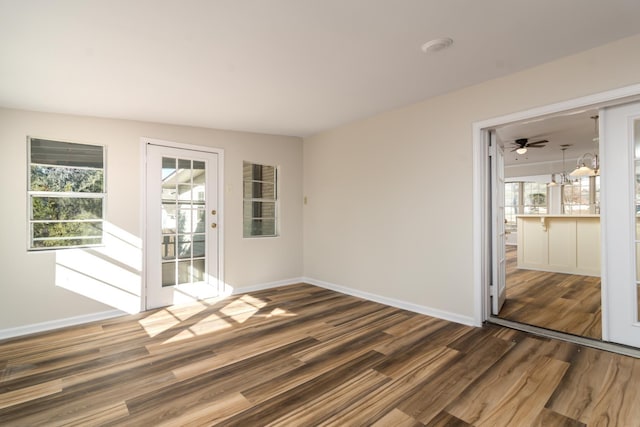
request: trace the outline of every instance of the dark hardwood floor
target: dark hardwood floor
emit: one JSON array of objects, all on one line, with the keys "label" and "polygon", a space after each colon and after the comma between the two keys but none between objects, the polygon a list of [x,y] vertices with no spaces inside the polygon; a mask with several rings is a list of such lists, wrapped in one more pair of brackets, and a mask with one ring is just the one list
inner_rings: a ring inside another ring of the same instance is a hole
[{"label": "dark hardwood floor", "polygon": [[538,337],[494,325],[475,328],[420,315],[305,284],[301,284],[178,307],[170,307],[96,323],[0,342],[0,426],[110,425],[145,426],[171,425],[288,426],[334,425],[339,426],[576,426],[585,425],[640,426],[640,360],[555,340]]},{"label": "dark hardwood floor", "polygon": [[599,277],[595,277],[536,271],[517,268],[516,246],[507,246],[507,264],[506,287],[507,299],[498,317],[518,322],[589,338],[602,339],[601,316],[601,281]]}]

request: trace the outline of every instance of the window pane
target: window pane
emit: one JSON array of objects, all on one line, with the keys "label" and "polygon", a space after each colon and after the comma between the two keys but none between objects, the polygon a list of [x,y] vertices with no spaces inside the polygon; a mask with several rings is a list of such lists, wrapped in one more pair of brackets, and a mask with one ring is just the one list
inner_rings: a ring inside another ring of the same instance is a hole
[{"label": "window pane", "polygon": [[175,286],[176,282],[176,276],[175,262],[167,262],[162,264],[162,287],[171,286]]},{"label": "window pane", "polygon": [[193,260],[193,272],[192,270],[193,281],[196,282],[203,281],[205,276],[205,260],[203,259],[195,259],[197,260]]},{"label": "window pane", "polygon": [[51,166],[31,165],[31,191],[38,191],[65,192],[76,192],[99,193],[103,193],[104,184],[103,171],[94,169],[82,169],[67,167],[57,167]]},{"label": "window pane", "polygon": [[245,237],[258,236],[275,236],[275,219],[254,219],[245,223]]},{"label": "window pane", "polygon": [[32,248],[44,249],[51,248],[57,248],[78,247],[94,245],[100,245],[102,242],[102,236],[98,237],[83,238],[65,239],[58,239],[36,240],[32,241]]},{"label": "window pane", "polygon": [[172,233],[176,233],[176,209],[175,205],[169,205],[163,204],[161,213],[162,217],[162,233],[167,234]]},{"label": "window pane", "polygon": [[257,201],[249,202],[245,201],[244,204],[244,211],[245,219],[260,218],[275,218],[275,202],[255,202]]},{"label": "window pane", "polygon": [[203,234],[196,234],[194,235],[193,236],[193,257],[204,257],[205,255],[205,235]]},{"label": "window pane", "polygon": [[189,184],[179,184],[178,187],[178,200],[181,201],[186,201],[190,202],[192,199],[191,190],[192,186]]},{"label": "window pane", "polygon": [[193,232],[198,233],[203,233],[205,230],[205,225],[206,227],[205,221],[206,217],[205,210],[203,209],[197,209],[193,211],[194,218],[193,221],[194,226],[193,228]]},{"label": "window pane", "polygon": [[43,165],[69,166],[82,167],[103,168],[104,164],[103,160],[104,150],[102,146],[98,146],[41,139],[30,138],[31,150],[31,155],[30,162]]},{"label": "window pane", "polygon": [[178,284],[192,283],[191,270],[191,260],[185,261],[178,261]]},{"label": "window pane", "polygon": [[275,183],[275,172],[276,168],[273,166],[269,166],[257,164],[246,162],[244,162],[243,175],[243,179],[246,181],[263,181]]},{"label": "window pane", "polygon": [[176,239],[175,235],[163,235],[162,238],[161,249],[161,253],[163,260],[175,259],[176,255],[175,248],[175,239]]},{"label": "window pane", "polygon": [[193,185],[202,184],[202,186],[205,182],[206,175],[205,172],[205,162],[199,161],[195,161],[194,159],[193,164]]},{"label": "window pane", "polygon": [[38,197],[32,196],[32,220],[71,220],[94,219],[101,219],[103,216],[103,198],[49,197]]},{"label": "window pane", "polygon": [[256,182],[254,181],[244,182],[244,198],[271,199],[275,200],[276,197],[275,192],[275,185],[272,183]]},{"label": "window pane", "polygon": [[97,222],[61,222],[49,223],[45,222],[41,223],[32,223],[34,240],[36,239],[56,237],[100,237],[102,234],[102,221]]},{"label": "window pane", "polygon": [[191,235],[178,235],[178,246],[179,248],[178,253],[178,257],[182,259],[191,257]]},{"label": "window pane", "polygon": [[192,233],[192,209],[180,209],[178,216],[178,233]]}]

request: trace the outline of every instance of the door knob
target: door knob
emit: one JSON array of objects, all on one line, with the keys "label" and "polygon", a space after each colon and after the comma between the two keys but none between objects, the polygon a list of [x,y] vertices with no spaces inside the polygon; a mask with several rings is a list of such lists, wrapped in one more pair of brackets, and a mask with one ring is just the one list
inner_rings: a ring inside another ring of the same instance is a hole
[{"label": "door knob", "polygon": [[216,228],[217,226],[217,224],[216,223],[212,223],[211,226],[211,228]]},{"label": "door knob", "polygon": [[216,215],[217,213],[217,212],[215,209],[211,211],[211,215]]}]

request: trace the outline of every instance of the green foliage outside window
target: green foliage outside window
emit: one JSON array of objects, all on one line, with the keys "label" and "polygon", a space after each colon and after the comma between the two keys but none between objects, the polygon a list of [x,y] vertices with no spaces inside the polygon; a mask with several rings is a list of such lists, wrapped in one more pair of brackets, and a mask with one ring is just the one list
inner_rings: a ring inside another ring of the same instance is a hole
[{"label": "green foliage outside window", "polygon": [[104,186],[103,147],[35,139],[30,139],[31,154],[29,196],[30,200],[30,245],[31,249],[83,246],[101,244],[104,213]]}]

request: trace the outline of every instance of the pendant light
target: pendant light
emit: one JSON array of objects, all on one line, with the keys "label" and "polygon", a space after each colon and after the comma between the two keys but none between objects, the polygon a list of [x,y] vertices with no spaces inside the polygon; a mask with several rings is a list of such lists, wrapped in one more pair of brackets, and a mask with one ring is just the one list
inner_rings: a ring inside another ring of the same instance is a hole
[{"label": "pendant light", "polygon": [[598,134],[598,115],[590,117],[594,120],[595,138],[594,136],[593,140],[596,146],[596,153],[586,153],[581,156],[577,161],[577,165],[575,170],[571,172],[570,176],[575,177],[592,176],[599,175],[599,161],[597,153],[597,146],[599,141]]},{"label": "pendant light", "polygon": [[565,161],[565,151],[572,145],[570,144],[563,144],[562,146],[561,144],[562,156],[562,172],[560,175],[560,180],[559,184],[564,186],[565,185],[572,185],[573,183],[572,179],[569,176],[566,172]]}]

